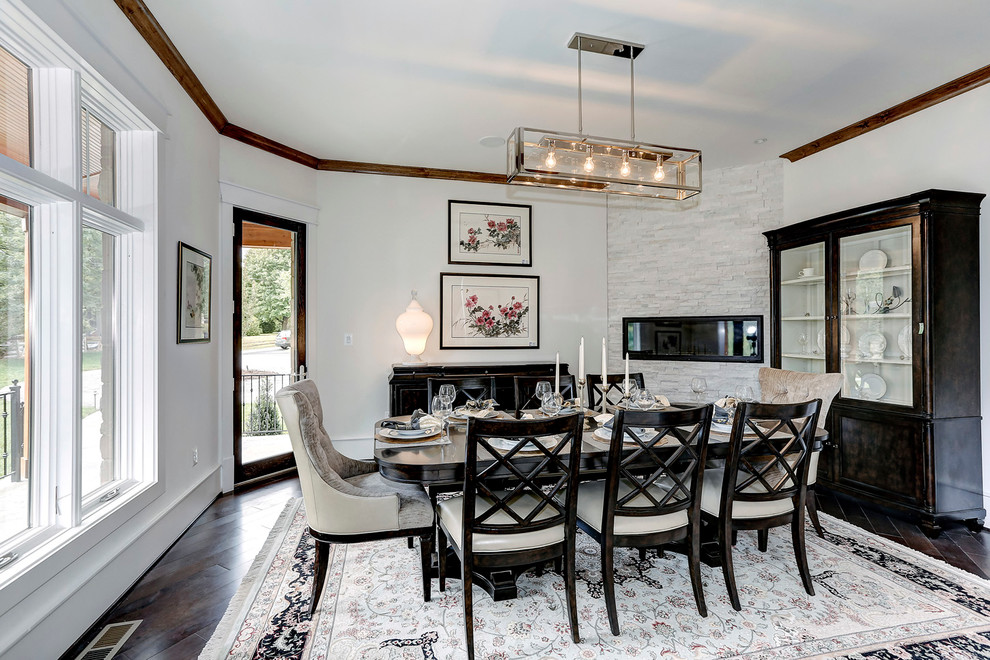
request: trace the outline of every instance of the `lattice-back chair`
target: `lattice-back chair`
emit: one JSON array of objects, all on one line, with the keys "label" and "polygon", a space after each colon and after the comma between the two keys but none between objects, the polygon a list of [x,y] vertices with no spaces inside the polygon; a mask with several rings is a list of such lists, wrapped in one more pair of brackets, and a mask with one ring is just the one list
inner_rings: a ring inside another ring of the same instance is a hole
[{"label": "lattice-back chair", "polygon": [[577,510],[579,527],[600,543],[604,593],[612,635],[619,634],[614,582],[614,547],[658,548],[664,544],[687,539],[690,575],[699,614],[707,616],[700,569],[701,491],[713,408],[710,404],[702,407],[654,412],[619,411],[614,418],[605,480],[580,483]]},{"label": "lattice-back chair", "polygon": [[804,587],[809,595],[814,595],[806,554],[804,530],[804,514],[808,472],[813,451],[821,402],[817,399],[806,403],[788,404],[740,403],[736,409],[730,440],[729,453],[724,470],[710,469],[705,474],[701,504],[703,517],[717,525],[724,578],[733,608],[738,611],[741,607],[734,579],[731,550],[734,532],[739,529],[758,529],[760,551],[766,551],[769,528],[790,524],[795,555]]},{"label": "lattice-back chair", "polygon": [[[818,426],[824,429],[831,402],[841,389],[842,381],[842,373],[813,374],[765,367],[760,367],[758,374],[758,379],[761,395],[761,401],[769,403],[794,403],[816,399],[822,399],[822,404],[818,419]],[[806,509],[816,532],[820,537],[824,538],[824,532],[818,516],[815,486],[817,479],[820,451],[813,453],[809,469],[808,488],[806,499]]]},{"label": "lattice-back chair", "polygon": [[275,396],[287,429],[296,463],[310,532],[317,544],[310,613],[315,612],[324,584],[329,563],[330,545],[334,543],[356,543],[400,537],[419,536],[421,545],[421,563],[425,601],[430,601],[431,559],[434,535],[433,512],[430,499],[423,487],[386,481],[380,474],[374,461],[357,461],[336,451],[323,425],[323,412],[317,388],[313,380],[302,380],[280,389]]},{"label": "lattice-back chair", "polygon": [[[476,568],[521,571],[523,567],[540,566],[551,560],[563,560],[570,626],[574,643],[579,642],[574,561],[575,557],[577,480],[582,436],[583,413],[546,419],[522,420],[500,419],[471,419],[468,423],[463,494],[441,502],[436,506],[439,532],[439,581],[441,592],[445,589],[447,543],[451,543],[461,562],[468,659],[474,657],[473,572]],[[565,493],[563,503],[555,498]]]},{"label": "lattice-back chair", "polygon": [[[552,389],[554,381],[554,377],[538,376],[514,376],[513,381],[514,389],[515,417],[519,419],[523,410],[539,408],[543,403],[536,398],[536,387],[539,382],[545,381],[550,383]],[[560,392],[564,399],[572,399],[577,396],[576,378],[572,375],[560,375]]]},{"label": "lattice-back chair", "polygon": [[457,392],[453,404],[455,409],[463,406],[469,401],[480,401],[488,399],[495,399],[495,380],[493,376],[477,375],[458,377],[440,377],[427,379],[427,405],[431,407],[433,398],[438,392],[442,384],[453,384]]},{"label": "lattice-back chair", "polygon": [[[624,374],[608,374],[606,380],[604,391],[607,405],[616,405],[622,400]],[[588,374],[586,378],[588,395],[588,407],[593,410],[598,410],[601,404],[603,391],[602,376],[598,374]],[[645,383],[643,375],[640,371],[639,373],[630,373],[629,377],[638,388],[645,388]]]}]

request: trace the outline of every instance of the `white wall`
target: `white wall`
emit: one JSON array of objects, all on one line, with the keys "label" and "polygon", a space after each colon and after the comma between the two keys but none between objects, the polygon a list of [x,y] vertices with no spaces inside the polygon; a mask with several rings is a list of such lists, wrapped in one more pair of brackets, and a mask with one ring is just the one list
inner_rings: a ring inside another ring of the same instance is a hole
[{"label": "white wall", "polygon": [[[783,214],[783,180],[780,160],[705,172],[703,194],[679,204],[657,200],[624,198],[610,199],[608,213],[608,240],[609,372],[620,373],[623,316],[760,315],[764,316],[764,366],[769,363],[769,250],[762,232],[780,225]],[[709,390],[706,398],[733,393],[738,385],[748,384],[758,393],[757,371],[761,364],[749,363],[630,360],[630,372],[642,372],[648,388],[673,400],[692,401],[691,377],[705,376]],[[595,371],[599,361],[589,363],[589,371]]]},{"label": "white wall", "polygon": [[[374,421],[388,414],[388,379],[392,365],[406,357],[393,323],[407,306],[412,288],[436,324],[422,359],[429,362],[461,363],[552,361],[557,350],[576,372],[578,342],[582,334],[590,344],[604,333],[606,318],[606,224],[604,196],[496,185],[355,174],[321,173],[318,188],[318,205],[321,210],[317,239],[309,241],[309,259],[316,269],[316,295],[307,302],[308,314],[320,330],[317,337],[310,328],[309,343],[319,348],[310,360],[310,370],[323,395],[327,430],[335,438],[370,437]],[[513,350],[439,350],[439,272],[533,274],[541,277],[540,348]],[[453,266],[447,263],[447,204],[449,199],[533,205],[533,267]],[[353,346],[344,346],[344,333],[353,334]]]},{"label": "white wall", "polygon": [[[784,165],[785,214],[783,225],[837,211],[933,188],[974,192],[990,193],[990,86],[985,86],[792,164]],[[990,200],[984,199],[981,210],[981,269],[973,277],[979,277],[981,289],[981,338],[990,338]],[[984,507],[990,509],[990,453],[985,442],[990,436],[990,345],[981,341],[982,426],[984,470]]]},{"label": "white wall", "polygon": [[[29,6],[67,42],[166,131],[160,158],[159,263],[158,333],[160,338],[158,391],[159,409],[158,443],[161,484],[158,497],[127,520],[119,521],[96,538],[71,545],[58,556],[68,558],[61,571],[46,564],[28,574],[37,587],[21,597],[17,588],[4,588],[4,614],[0,615],[0,656],[12,658],[55,658],[76,641],[106,608],[110,607],[219,493],[217,343],[175,345],[177,241],[184,241],[211,254],[217,254],[218,136],[114,3],[94,0],[75,1],[33,0]],[[199,465],[192,465],[192,448],[199,448]]]}]

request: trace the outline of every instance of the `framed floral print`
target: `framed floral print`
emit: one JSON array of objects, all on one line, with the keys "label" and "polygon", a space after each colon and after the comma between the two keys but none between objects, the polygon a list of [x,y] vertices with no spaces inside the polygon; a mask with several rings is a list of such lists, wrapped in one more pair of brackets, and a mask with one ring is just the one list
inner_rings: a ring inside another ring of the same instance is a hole
[{"label": "framed floral print", "polygon": [[179,241],[178,250],[177,343],[210,342],[211,305],[211,255]]},{"label": "framed floral print", "polygon": [[528,205],[503,204],[450,200],[448,204],[448,233],[449,241],[448,264],[472,264],[528,267],[532,265],[532,207]]},{"label": "framed floral print", "polygon": [[439,349],[498,349],[539,348],[539,290],[540,278],[536,276],[491,275],[456,273],[440,273],[441,328]]}]

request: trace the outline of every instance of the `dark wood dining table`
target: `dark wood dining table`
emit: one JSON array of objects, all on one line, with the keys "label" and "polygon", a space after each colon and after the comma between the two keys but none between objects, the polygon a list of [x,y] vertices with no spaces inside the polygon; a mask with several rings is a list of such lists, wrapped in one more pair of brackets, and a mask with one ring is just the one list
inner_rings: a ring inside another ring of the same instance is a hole
[{"label": "dark wood dining table", "polygon": [[[435,501],[439,493],[461,490],[464,477],[464,463],[467,425],[466,420],[452,419],[449,429],[449,443],[440,445],[412,446],[414,441],[391,441],[379,435],[383,419],[375,424],[375,441],[374,458],[383,477],[396,482],[424,485]],[[585,429],[582,440],[580,479],[590,481],[604,478],[608,459],[608,441],[593,434],[600,427],[593,419],[591,411],[587,411]],[[479,586],[483,586],[496,601],[516,596],[515,575],[477,575]],[[729,434],[711,430],[707,458],[713,460],[727,457],[729,447]],[[703,549],[703,561],[710,565],[720,566],[717,548]],[[829,435],[824,429],[817,429],[814,450],[820,450]],[[455,556],[453,566],[447,564],[451,577],[458,575]],[[539,461],[539,456],[529,457],[516,457],[518,461]],[[698,405],[674,403],[673,407],[686,408]],[[387,418],[397,421],[408,421],[409,416]],[[511,419],[511,414],[500,412],[499,417]],[[677,553],[678,548],[668,548]]]}]

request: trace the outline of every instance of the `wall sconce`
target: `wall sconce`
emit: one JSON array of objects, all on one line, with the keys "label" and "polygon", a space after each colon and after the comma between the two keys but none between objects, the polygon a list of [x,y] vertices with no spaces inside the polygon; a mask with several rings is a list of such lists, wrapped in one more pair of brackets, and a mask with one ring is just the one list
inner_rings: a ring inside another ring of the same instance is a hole
[{"label": "wall sconce", "polygon": [[434,326],[434,322],[431,316],[427,313],[416,299],[417,293],[414,289],[411,293],[412,299],[405,311],[397,317],[395,324],[398,333],[402,339],[408,358],[402,363],[408,365],[423,364],[420,356],[425,350],[427,340]]}]

